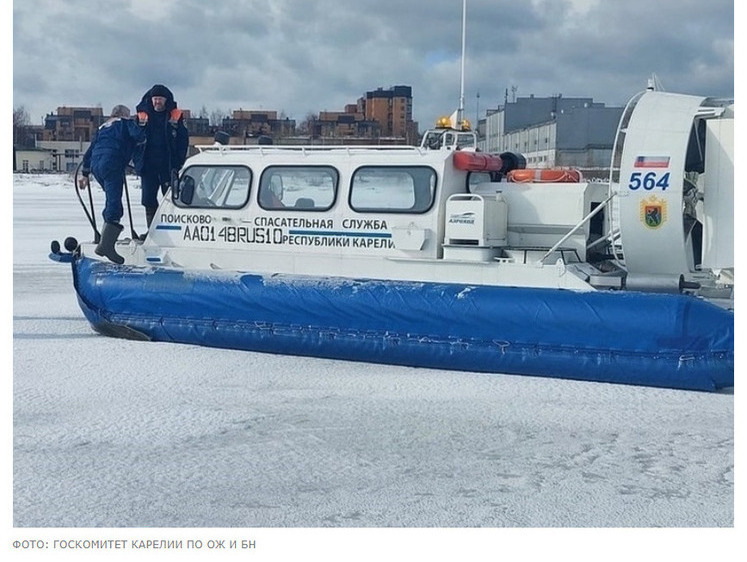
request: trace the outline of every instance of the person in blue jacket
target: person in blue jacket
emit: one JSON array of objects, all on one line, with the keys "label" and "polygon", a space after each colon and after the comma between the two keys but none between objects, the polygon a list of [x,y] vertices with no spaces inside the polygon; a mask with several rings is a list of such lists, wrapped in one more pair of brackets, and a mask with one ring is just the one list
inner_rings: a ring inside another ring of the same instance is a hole
[{"label": "person in blue jacket", "polygon": [[104,223],[99,242],[95,249],[95,253],[119,264],[124,263],[124,258],[115,251],[115,244],[123,228],[120,222],[123,215],[122,196],[126,169],[137,147],[145,144],[145,132],[130,117],[130,109],[123,105],[116,105],[107,121],[101,125],[83,157],[81,169],[82,176],[78,182],[78,187],[83,190],[90,185],[89,175],[92,171],[95,178],[105,191],[106,200],[103,212]]},{"label": "person in blue jacket", "polygon": [[141,177],[142,203],[145,209],[147,226],[150,227],[158,206],[158,191],[165,195],[175,175],[185,162],[189,144],[189,135],[182,112],[177,106],[172,92],[164,85],[156,84],[144,94],[136,107],[138,124],[146,131],[146,142],[143,148],[136,152],[134,159],[136,173]]}]

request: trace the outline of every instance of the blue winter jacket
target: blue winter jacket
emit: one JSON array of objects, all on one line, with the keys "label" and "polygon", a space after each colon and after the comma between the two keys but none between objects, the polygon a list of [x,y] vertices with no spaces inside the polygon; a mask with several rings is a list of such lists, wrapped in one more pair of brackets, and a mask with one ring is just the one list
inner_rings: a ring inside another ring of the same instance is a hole
[{"label": "blue winter jacket", "polygon": [[124,174],[126,168],[138,146],[142,146],[145,142],[145,132],[132,119],[112,118],[100,126],[93,140],[84,155],[81,170],[82,174],[87,177],[93,168],[99,170],[103,173],[108,172],[120,172]]}]

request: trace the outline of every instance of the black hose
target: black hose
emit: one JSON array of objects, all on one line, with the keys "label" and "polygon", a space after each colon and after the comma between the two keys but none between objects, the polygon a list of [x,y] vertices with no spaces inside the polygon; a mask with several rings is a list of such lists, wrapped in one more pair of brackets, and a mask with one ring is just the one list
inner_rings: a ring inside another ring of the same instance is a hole
[{"label": "black hose", "polygon": [[97,228],[91,188],[89,180],[87,187],[89,197],[90,211],[86,206],[79,192],[78,181],[79,170],[82,166],[82,160],[76,168],[74,175],[74,190],[88,220],[92,227],[94,234],[94,243],[99,243],[100,239],[100,234]]}]

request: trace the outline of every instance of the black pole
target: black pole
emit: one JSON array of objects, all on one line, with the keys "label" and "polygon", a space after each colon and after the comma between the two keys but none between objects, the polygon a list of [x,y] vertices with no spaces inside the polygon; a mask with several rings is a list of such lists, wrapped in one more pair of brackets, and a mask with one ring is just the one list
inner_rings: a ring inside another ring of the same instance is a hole
[{"label": "black pole", "polygon": [[124,189],[126,197],[127,206],[129,221],[131,229],[131,235],[133,240],[139,238],[139,237],[135,230],[134,231],[134,226],[132,217],[130,199],[129,197],[128,186],[126,178],[126,172],[123,177],[123,181]]},{"label": "black pole", "polygon": [[78,177],[79,171],[82,165],[82,161],[76,168],[74,176],[74,190],[79,201],[94,232],[94,243],[98,244],[100,241],[100,233],[98,232],[96,223],[91,190],[90,182],[89,180],[87,188],[88,192],[90,205],[90,214],[79,192],[78,183]]}]

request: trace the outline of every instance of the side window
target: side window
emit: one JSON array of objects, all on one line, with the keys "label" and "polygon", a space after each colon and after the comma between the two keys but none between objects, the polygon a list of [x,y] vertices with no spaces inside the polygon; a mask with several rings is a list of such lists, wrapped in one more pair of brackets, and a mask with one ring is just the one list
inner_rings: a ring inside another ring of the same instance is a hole
[{"label": "side window", "polygon": [[251,173],[249,169],[243,166],[189,166],[183,173],[179,182],[179,189],[173,192],[174,201],[179,207],[200,208],[240,208],[246,205],[248,200],[251,181]]},{"label": "side window", "polygon": [[260,207],[267,210],[320,211],[325,211],[331,208],[335,201],[339,182],[339,173],[335,168],[324,166],[269,166],[262,173],[259,186],[258,199]]},{"label": "side window", "polygon": [[352,180],[350,199],[351,208],[359,212],[400,213],[423,213],[430,209],[434,200],[436,184],[436,173],[432,168],[424,167],[401,167],[365,166],[357,169],[353,175]]},{"label": "side window", "polygon": [[476,146],[476,139],[474,134],[470,133],[461,133],[457,135],[457,149],[468,147],[472,147]]}]

